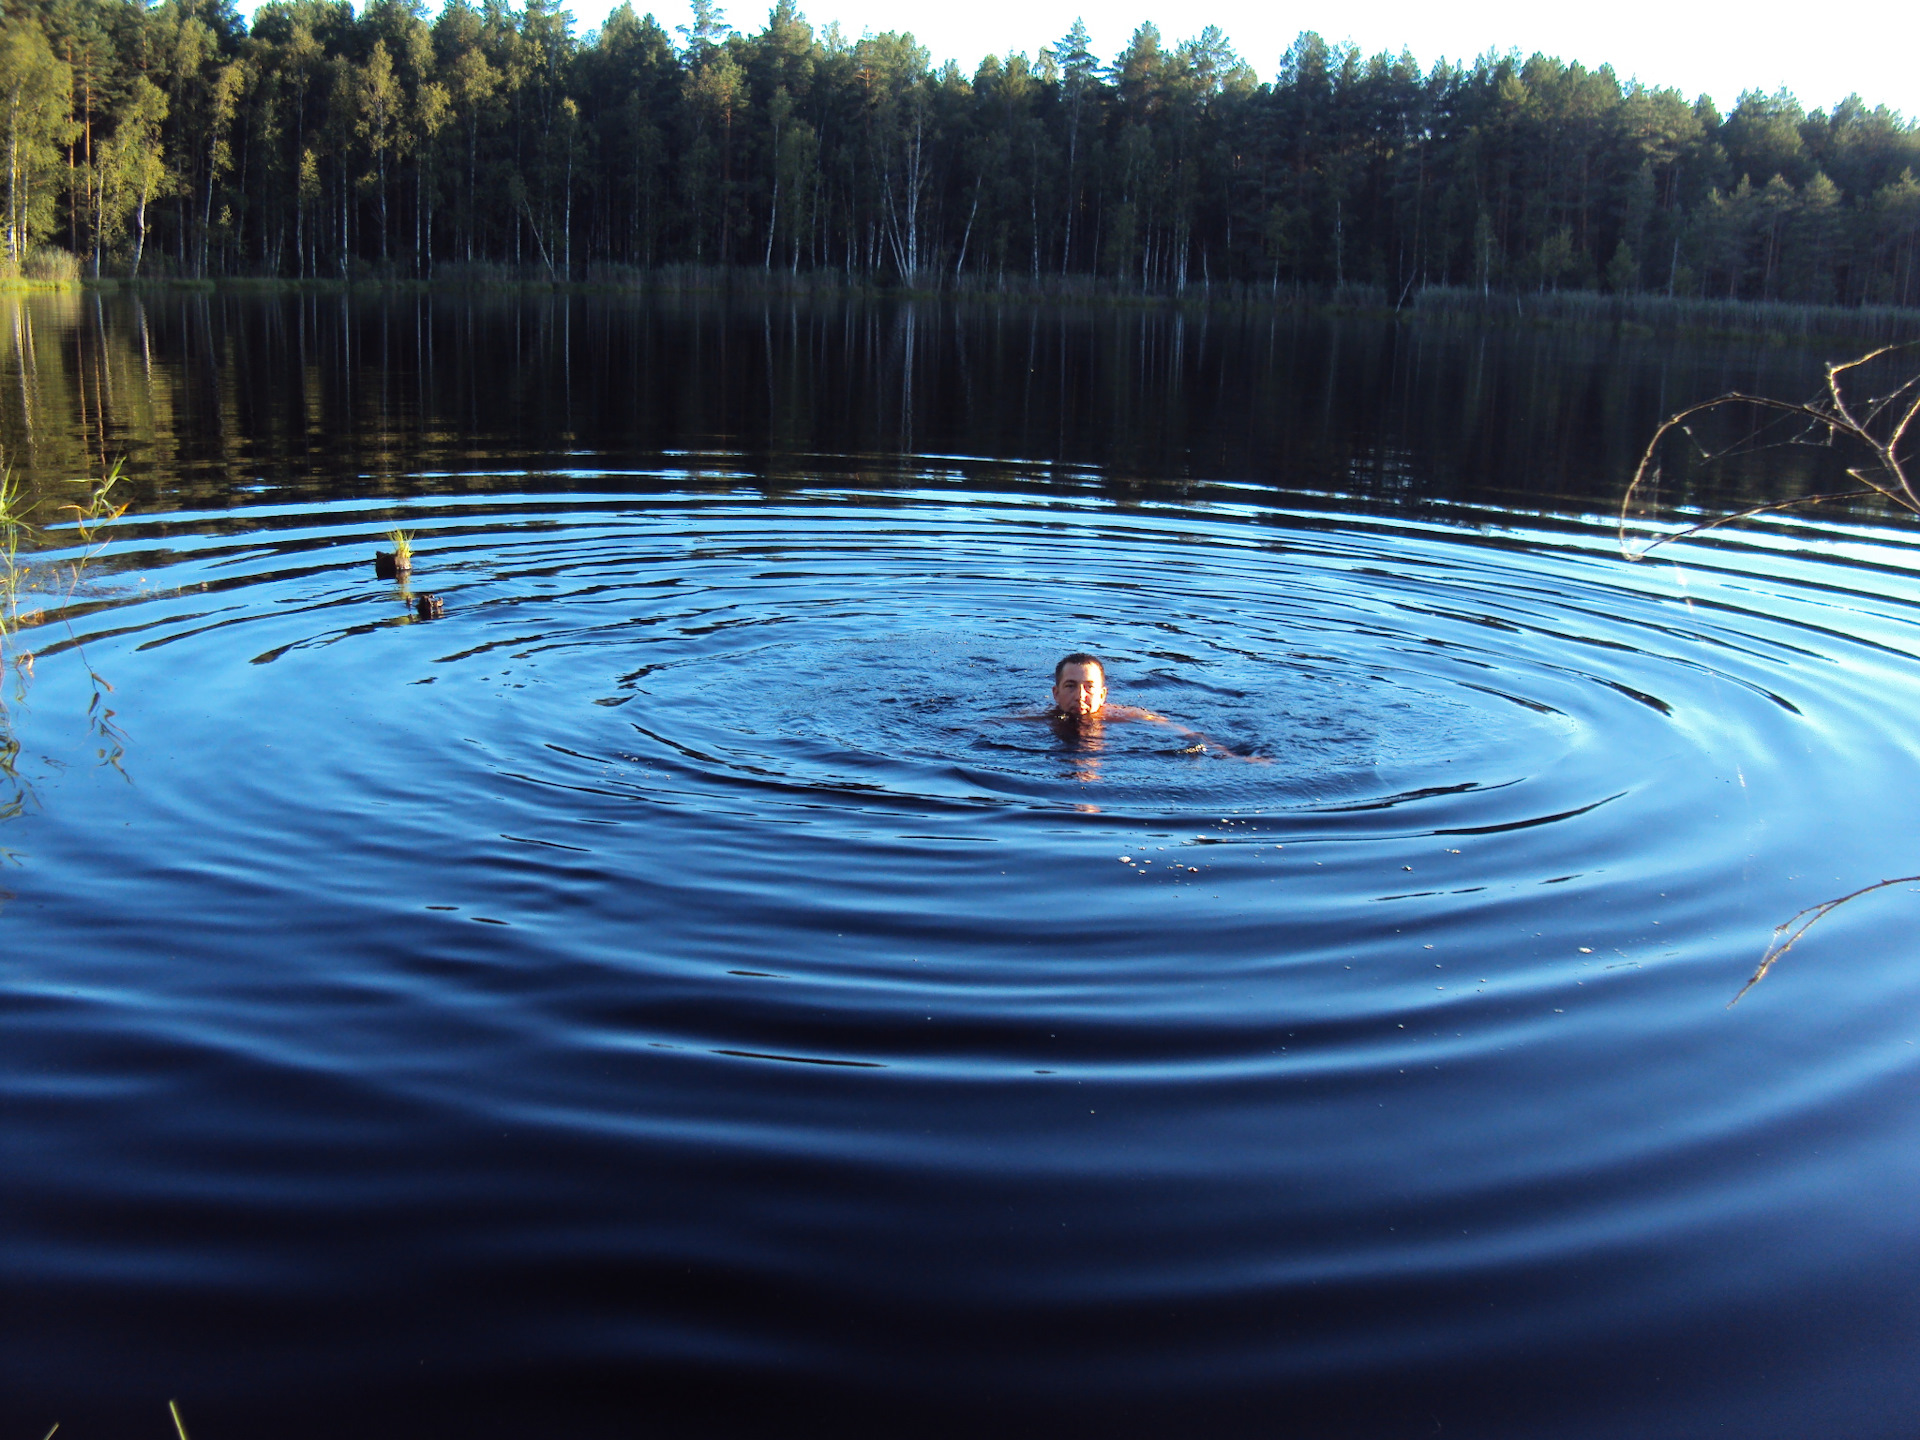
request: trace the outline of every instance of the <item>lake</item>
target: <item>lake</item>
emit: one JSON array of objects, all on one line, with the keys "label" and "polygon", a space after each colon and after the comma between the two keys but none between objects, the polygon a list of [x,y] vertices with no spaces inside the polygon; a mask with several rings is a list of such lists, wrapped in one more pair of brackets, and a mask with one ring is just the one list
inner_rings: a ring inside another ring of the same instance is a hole
[{"label": "lake", "polygon": [[[11,298],[0,338],[0,442],[47,528],[22,549],[31,669],[7,676],[0,924],[0,1411],[19,1435],[164,1435],[170,1397],[195,1437],[884,1432],[1499,1437],[1909,1435],[1918,1404],[1920,1004],[1912,886],[1839,909],[1731,1010],[1775,926],[1803,907],[1919,868],[1920,554],[1910,522],[1867,507],[1789,513],[1623,559],[1614,514],[1645,437],[1667,412],[1730,388],[1802,399],[1832,350],[1196,310],[672,299],[157,293]],[[1835,453],[1799,447],[1673,471],[1634,536],[1833,478]],[[1053,661],[1081,648],[1105,657],[1115,696],[1177,722],[1069,730],[1042,719]],[[83,545],[60,507],[117,460],[127,514]],[[414,532],[411,581],[374,575],[390,529]]]}]

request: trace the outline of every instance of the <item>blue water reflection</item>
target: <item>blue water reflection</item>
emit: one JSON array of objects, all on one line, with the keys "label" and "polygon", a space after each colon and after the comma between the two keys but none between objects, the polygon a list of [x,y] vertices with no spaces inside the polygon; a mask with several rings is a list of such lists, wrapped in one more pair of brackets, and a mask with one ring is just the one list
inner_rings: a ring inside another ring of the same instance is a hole
[{"label": "blue water reflection", "polygon": [[[131,736],[126,778],[95,763],[81,670],[50,644],[15,724],[42,800],[16,823],[1,1014],[9,1387],[41,1411],[112,1424],[173,1393],[239,1429],[499,1432],[549,1416],[608,1435],[650,1415],[724,1427],[808,1405],[846,1425],[1254,1429],[1285,1413],[1302,1434],[1500,1434],[1899,1433],[1912,1409],[1914,1119],[1920,978],[1907,962],[1915,898],[1897,891],[1840,913],[1734,1012],[1724,1008],[1778,919],[1900,866],[1920,760],[1920,594],[1904,534],[1791,520],[1628,566],[1602,520],[1439,522],[1216,488],[1203,501],[940,487],[903,470],[897,485],[717,491],[672,473],[420,500],[415,586],[447,597],[447,617],[424,623],[366,563],[386,510],[262,502],[129,524],[70,622]],[[1107,655],[1116,692],[1274,763],[1179,753],[1158,730],[1114,731],[1097,757],[1029,721],[1060,650]]]}]

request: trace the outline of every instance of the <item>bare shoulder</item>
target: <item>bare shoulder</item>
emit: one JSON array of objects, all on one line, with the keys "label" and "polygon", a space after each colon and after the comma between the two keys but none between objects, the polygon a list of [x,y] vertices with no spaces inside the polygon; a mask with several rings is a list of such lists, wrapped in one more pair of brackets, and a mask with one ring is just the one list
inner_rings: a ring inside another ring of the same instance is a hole
[{"label": "bare shoulder", "polygon": [[1174,723],[1165,717],[1142,707],[1120,704],[1107,704],[1101,712],[1104,717],[1121,721],[1141,721],[1169,726]]}]

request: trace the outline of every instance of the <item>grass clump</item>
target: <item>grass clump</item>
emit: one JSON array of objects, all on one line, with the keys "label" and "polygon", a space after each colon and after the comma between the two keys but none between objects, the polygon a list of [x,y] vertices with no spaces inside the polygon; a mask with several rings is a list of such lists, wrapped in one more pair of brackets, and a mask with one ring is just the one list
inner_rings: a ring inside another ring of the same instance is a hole
[{"label": "grass clump", "polygon": [[0,526],[10,530],[25,526],[25,516],[31,508],[31,503],[26,500],[24,484],[14,477],[10,470],[0,470]]}]

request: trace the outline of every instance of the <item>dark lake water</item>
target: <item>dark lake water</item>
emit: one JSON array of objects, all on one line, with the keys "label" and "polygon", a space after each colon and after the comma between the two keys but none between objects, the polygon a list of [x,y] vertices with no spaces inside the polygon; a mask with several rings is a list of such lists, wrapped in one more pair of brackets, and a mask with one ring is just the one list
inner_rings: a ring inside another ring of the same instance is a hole
[{"label": "dark lake water", "polygon": [[[174,1397],[195,1437],[978,1433],[1497,1437],[1911,1435],[1920,1398],[1920,977],[1912,942],[1920,898],[1896,888],[1839,911],[1730,1011],[1773,926],[1801,907],[1920,866],[1920,577],[1911,525],[1876,513],[1808,512],[1622,560],[1611,508],[1660,415],[1731,387],[1802,397],[1833,352],[1160,311],[190,296],[10,301],[0,339],[0,440],[50,520],[102,464],[125,456],[130,510],[89,559],[59,523],[26,550],[31,672],[7,677],[0,968],[0,1410],[10,1436],[164,1435]],[[1210,751],[1148,724],[1074,737],[1037,720],[1054,658],[1081,647],[1108,657],[1115,694],[1209,735]],[[1655,522],[1824,477],[1833,457],[1794,451],[1670,483]],[[412,591],[373,576],[372,550],[395,525],[417,532]]]}]

